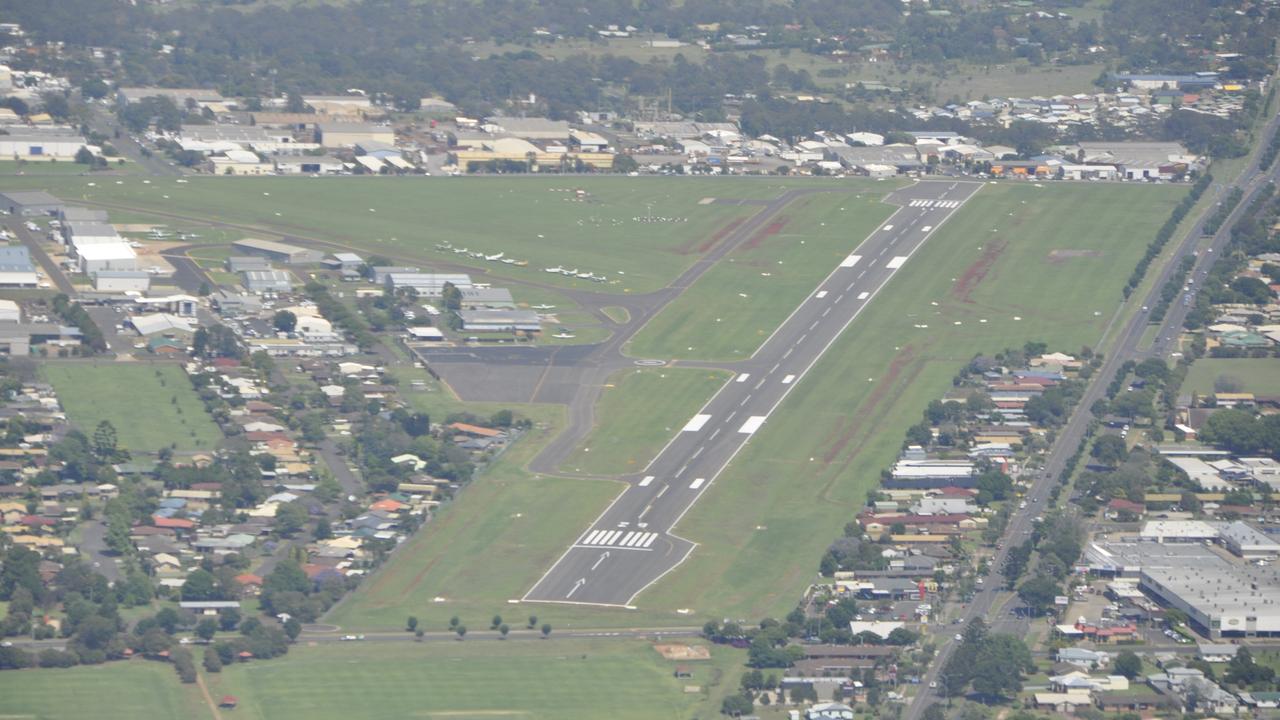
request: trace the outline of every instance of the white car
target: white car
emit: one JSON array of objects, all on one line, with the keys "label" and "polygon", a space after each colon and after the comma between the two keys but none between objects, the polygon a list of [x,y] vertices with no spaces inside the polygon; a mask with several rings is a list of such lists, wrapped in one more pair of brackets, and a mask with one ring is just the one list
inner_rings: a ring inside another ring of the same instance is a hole
[{"label": "white car", "polygon": [[957,641],[961,641],[963,640],[963,636],[961,634],[956,634],[953,638]]}]

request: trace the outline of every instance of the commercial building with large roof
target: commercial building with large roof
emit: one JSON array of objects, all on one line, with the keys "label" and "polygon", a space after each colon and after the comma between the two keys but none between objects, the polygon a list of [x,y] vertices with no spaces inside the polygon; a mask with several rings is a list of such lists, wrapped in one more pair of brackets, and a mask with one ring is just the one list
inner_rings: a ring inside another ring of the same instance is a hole
[{"label": "commercial building with large roof", "polygon": [[13,246],[0,246],[0,287],[36,287],[38,283],[38,276],[35,265],[31,258],[28,249],[24,246],[17,245]]},{"label": "commercial building with large roof", "polygon": [[1160,543],[1179,542],[1199,542],[1207,540],[1216,540],[1219,536],[1218,528],[1206,522],[1194,520],[1154,520],[1146,522],[1140,532],[1141,539]]},{"label": "commercial building with large roof", "polygon": [[384,275],[384,283],[389,290],[411,289],[420,297],[440,297],[447,282],[460,290],[470,289],[473,285],[470,276],[465,274],[456,274],[409,272],[389,272]]},{"label": "commercial building with large roof", "polygon": [[469,332],[540,332],[541,328],[540,320],[536,312],[529,310],[506,310],[485,309],[481,310],[462,310],[458,312],[463,324],[463,330]]},{"label": "commercial building with large roof", "polygon": [[109,242],[77,246],[77,255],[81,272],[91,275],[97,272],[109,270],[137,270],[137,257],[132,247],[123,242]]},{"label": "commercial building with large roof", "polygon": [[550,140],[565,141],[569,139],[571,130],[568,122],[535,117],[531,118],[523,118],[504,116],[492,116],[486,119],[486,123],[495,134],[505,134],[520,138],[531,140]]},{"label": "commercial building with large roof", "polygon": [[9,191],[0,193],[0,209],[10,214],[24,216],[53,215],[63,207],[63,202],[54,196],[44,191]]},{"label": "commercial building with large roof", "polygon": [[1144,568],[1139,579],[1141,589],[1165,605],[1176,608],[1186,613],[1191,623],[1199,632],[1212,639],[1227,637],[1280,637],[1280,569],[1250,565],[1226,564],[1221,566],[1197,567]]},{"label": "commercial building with large roof", "polygon": [[321,251],[268,240],[252,238],[246,238],[233,243],[233,249],[240,253],[265,257],[271,260],[288,264],[300,264],[319,263],[323,258],[325,254]]}]

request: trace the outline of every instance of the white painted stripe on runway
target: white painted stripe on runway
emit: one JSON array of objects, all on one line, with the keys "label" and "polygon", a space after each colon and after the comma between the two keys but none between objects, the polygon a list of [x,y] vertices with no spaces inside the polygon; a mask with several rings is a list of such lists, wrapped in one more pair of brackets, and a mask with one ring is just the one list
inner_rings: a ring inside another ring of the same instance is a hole
[{"label": "white painted stripe on runway", "polygon": [[796,376],[793,374],[788,374],[783,379],[781,383],[785,385],[793,382]]},{"label": "white painted stripe on runway", "polygon": [[737,377],[736,382],[741,383],[746,382],[750,375],[749,373],[742,373]]},{"label": "white painted stripe on runway", "polygon": [[857,300],[866,300],[869,296],[870,292],[864,291],[857,296]]},{"label": "white painted stripe on runway", "polygon": [[896,269],[901,267],[907,260],[909,256],[896,256],[887,263],[886,267],[889,269]]},{"label": "white painted stripe on runway", "polygon": [[747,419],[737,432],[745,434],[752,434],[758,430],[764,423],[766,419],[766,416],[752,416]]},{"label": "white painted stripe on runway", "polygon": [[595,530],[590,533],[580,544],[590,545],[595,543],[598,538],[604,534],[604,531],[599,530]]},{"label": "white painted stripe on runway", "polygon": [[637,484],[641,487],[646,487],[652,483],[656,476],[646,476]]},{"label": "white painted stripe on runway", "polygon": [[641,543],[641,547],[648,548],[658,537],[657,533],[647,533],[645,540]]},{"label": "white painted stripe on runway", "polygon": [[631,531],[626,534],[618,544],[620,546],[628,546],[630,541],[639,533]]},{"label": "white painted stripe on runway", "polygon": [[861,259],[860,255],[851,254],[844,259],[840,264],[840,266],[845,268],[852,267],[858,263]]},{"label": "white painted stripe on runway", "polygon": [[927,225],[923,226],[922,225],[921,231],[927,233],[931,231],[933,226]]},{"label": "white painted stripe on runway", "polygon": [[710,419],[712,415],[706,414],[697,414],[683,427],[682,432],[695,432],[701,429]]},{"label": "white painted stripe on runway", "polygon": [[610,531],[605,535],[599,538],[598,539],[597,544],[602,545],[611,545],[616,538],[621,535],[621,531],[615,531]]},{"label": "white painted stripe on runway", "polygon": [[696,490],[701,487],[705,483],[705,478],[696,478],[691,484],[688,488]]},{"label": "white painted stripe on runway", "polygon": [[885,225],[882,229],[882,231],[890,231],[895,227],[891,224],[889,225]]},{"label": "white painted stripe on runway", "polygon": [[832,308],[828,307],[823,311],[822,316],[825,317],[830,313],[831,309]]},{"label": "white painted stripe on runway", "polygon": [[636,547],[645,537],[649,533],[638,533],[635,537],[625,544],[626,547]]},{"label": "white painted stripe on runway", "polygon": [[825,298],[828,293],[829,292],[825,290],[821,290],[816,293],[815,298],[820,299]]}]

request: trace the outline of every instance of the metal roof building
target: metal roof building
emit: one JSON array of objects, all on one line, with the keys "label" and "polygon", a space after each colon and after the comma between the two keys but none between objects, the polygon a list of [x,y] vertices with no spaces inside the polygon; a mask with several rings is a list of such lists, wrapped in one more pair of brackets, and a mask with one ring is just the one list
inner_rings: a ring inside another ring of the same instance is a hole
[{"label": "metal roof building", "polygon": [[385,285],[392,290],[407,288],[413,289],[420,297],[438,297],[442,294],[445,284],[449,283],[461,290],[472,288],[472,281],[469,275],[462,274],[405,273],[391,272],[385,275]]},{"label": "metal roof building", "polygon": [[32,216],[39,215],[50,215],[55,213],[63,207],[63,203],[56,197],[44,191],[12,191],[0,193],[0,209],[14,215]]},{"label": "metal roof building", "polygon": [[287,272],[280,270],[250,270],[242,273],[245,287],[252,292],[258,293],[265,292],[289,292],[293,286],[292,276]]},{"label": "metal roof building", "polygon": [[542,329],[536,312],[525,310],[501,310],[485,309],[483,310],[463,310],[458,312],[463,324],[463,330],[469,332],[538,332]]},{"label": "metal roof building", "polygon": [[247,238],[233,243],[233,249],[238,252],[265,257],[280,262],[288,264],[307,264],[320,262],[324,256],[323,252],[289,244],[254,238]]}]

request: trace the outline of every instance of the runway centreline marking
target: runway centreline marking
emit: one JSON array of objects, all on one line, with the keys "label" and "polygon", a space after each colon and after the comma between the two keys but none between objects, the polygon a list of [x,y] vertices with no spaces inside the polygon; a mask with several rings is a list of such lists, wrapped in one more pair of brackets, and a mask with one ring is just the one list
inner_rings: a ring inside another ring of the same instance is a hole
[{"label": "runway centreline marking", "polygon": [[[604,602],[571,602],[566,604],[576,604],[631,608],[630,601],[674,570],[682,565],[697,544],[676,535],[668,528],[667,533],[672,540],[684,546],[684,552],[679,552],[679,545],[671,558],[673,562],[632,594],[627,604]],[[670,527],[673,528],[677,525],[706,490],[749,442],[745,440],[736,446],[728,457],[710,477],[698,478],[691,487],[696,493],[680,510]],[[853,311],[839,329],[800,372],[796,379],[802,379],[860,313],[862,306]],[[804,303],[800,303],[792,312],[751,355],[754,357],[767,347],[780,331],[788,325],[792,317],[803,308]],[[538,580],[530,591],[521,599],[528,600],[531,594],[553,574],[562,561],[568,556],[573,548],[568,548]],[[680,436],[677,432],[650,462],[649,467],[658,461]],[[914,242],[910,251],[914,252],[938,226],[925,226],[924,236]],[[625,493],[624,489],[600,514],[600,518],[606,517],[614,508]],[[704,407],[710,406],[724,389],[729,387],[732,383],[724,383]],[[787,396],[792,387],[788,386],[782,395],[773,405],[770,412],[778,406]],[[873,289],[870,297],[874,297],[890,278],[886,276],[880,280],[880,286]],[[841,270],[835,267],[819,287]],[[732,412],[724,424],[730,423],[737,412]],[[552,602],[565,602],[558,599],[547,599],[539,601]],[[946,221],[952,213],[946,213],[939,225]],[[910,224],[914,226],[921,218],[916,216]],[[980,184],[976,184],[975,192],[984,186]],[[872,236],[868,236],[863,242],[870,242]],[[843,298],[842,294],[836,301],[837,305]],[[663,485],[662,490],[667,490],[670,486]],[[563,586],[556,592],[564,592]],[[899,207],[894,216],[903,208]],[[906,237],[898,237],[899,242]],[[776,363],[774,371],[779,367]]]}]

